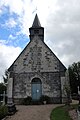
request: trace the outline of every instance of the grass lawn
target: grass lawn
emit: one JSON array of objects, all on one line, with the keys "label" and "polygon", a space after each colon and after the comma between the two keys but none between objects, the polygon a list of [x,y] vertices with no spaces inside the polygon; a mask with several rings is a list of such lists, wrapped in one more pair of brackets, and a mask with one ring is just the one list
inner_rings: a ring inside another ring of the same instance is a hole
[{"label": "grass lawn", "polygon": [[58,107],[52,110],[50,118],[52,119],[50,120],[72,120],[69,116],[68,111],[71,109],[77,108],[77,105],[71,105],[70,109],[68,106],[64,106]]}]

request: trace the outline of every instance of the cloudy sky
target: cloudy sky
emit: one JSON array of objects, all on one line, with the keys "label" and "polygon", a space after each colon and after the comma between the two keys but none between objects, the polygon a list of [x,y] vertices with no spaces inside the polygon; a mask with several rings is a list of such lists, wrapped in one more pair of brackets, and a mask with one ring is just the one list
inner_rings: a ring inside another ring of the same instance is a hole
[{"label": "cloudy sky", "polygon": [[63,63],[66,67],[67,67],[74,62],[80,61],[80,16],[80,0],[1,0],[0,3],[0,81],[2,81],[2,75],[4,75],[4,71],[10,66],[19,54],[22,51],[29,41],[29,27],[31,27],[36,13],[37,13],[40,20],[41,24],[45,29],[45,41],[46,43],[58,57]]}]

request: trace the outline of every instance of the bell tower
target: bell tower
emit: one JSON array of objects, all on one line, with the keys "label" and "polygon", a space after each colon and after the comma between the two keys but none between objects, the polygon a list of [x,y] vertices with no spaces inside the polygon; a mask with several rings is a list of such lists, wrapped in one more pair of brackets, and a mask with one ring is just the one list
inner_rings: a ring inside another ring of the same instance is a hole
[{"label": "bell tower", "polygon": [[39,36],[42,41],[44,41],[44,28],[42,27],[41,26],[39,19],[37,15],[38,14],[36,14],[31,28],[29,28],[30,36],[29,34],[30,40],[31,41],[35,35]]}]

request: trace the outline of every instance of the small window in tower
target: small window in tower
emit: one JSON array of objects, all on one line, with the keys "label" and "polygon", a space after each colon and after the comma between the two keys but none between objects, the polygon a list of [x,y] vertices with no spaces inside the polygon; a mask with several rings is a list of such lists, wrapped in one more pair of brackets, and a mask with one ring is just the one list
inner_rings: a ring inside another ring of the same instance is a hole
[{"label": "small window in tower", "polygon": [[37,34],[39,33],[39,30],[34,30],[34,33]]}]

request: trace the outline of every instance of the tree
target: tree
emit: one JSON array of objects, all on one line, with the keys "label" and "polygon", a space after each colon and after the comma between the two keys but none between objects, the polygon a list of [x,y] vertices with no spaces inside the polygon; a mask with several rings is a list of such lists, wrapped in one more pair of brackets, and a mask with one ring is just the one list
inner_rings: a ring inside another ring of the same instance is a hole
[{"label": "tree", "polygon": [[0,83],[0,94],[1,94],[5,93],[3,92],[6,91],[6,86],[2,83]]},{"label": "tree", "polygon": [[77,93],[78,91],[78,87],[77,89],[78,85],[80,88],[80,62],[76,62],[78,63],[74,63],[70,66],[69,67],[68,69],[69,73],[70,84],[71,90],[72,95],[73,93]]},{"label": "tree", "polygon": [[4,84],[6,84],[8,80],[8,70],[5,70],[5,76],[3,76]]},{"label": "tree", "polygon": [[5,73],[5,77],[4,75],[3,78],[4,82],[2,83],[0,83],[0,101],[4,100],[3,104],[4,103],[5,105],[5,101],[7,104],[7,96],[4,94],[7,93],[7,87],[8,75],[8,71],[6,69]]},{"label": "tree", "polygon": [[4,100],[3,99],[3,96],[1,96],[5,93],[3,92],[6,91],[6,85],[5,87],[4,83],[0,83],[0,101]]},{"label": "tree", "polygon": [[6,83],[7,85],[8,77],[8,71],[6,69],[5,73],[5,77],[4,75],[3,78],[4,82],[2,83],[0,83],[0,94],[3,94],[5,90],[6,93],[7,88]]}]

